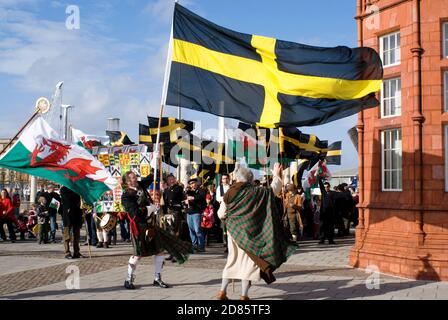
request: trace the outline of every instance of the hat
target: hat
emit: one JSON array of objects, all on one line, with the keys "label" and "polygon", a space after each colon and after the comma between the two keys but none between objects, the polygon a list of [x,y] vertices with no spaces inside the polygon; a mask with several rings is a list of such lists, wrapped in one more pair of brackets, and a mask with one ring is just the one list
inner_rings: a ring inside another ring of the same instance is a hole
[{"label": "hat", "polygon": [[193,178],[188,180],[188,184],[192,183],[193,182],[198,182],[198,179],[197,178]]}]

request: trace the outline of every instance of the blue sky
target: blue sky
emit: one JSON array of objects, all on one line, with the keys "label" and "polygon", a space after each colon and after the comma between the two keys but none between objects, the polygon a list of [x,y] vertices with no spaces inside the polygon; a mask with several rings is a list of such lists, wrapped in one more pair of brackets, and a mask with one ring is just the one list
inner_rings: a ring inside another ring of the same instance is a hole
[{"label": "blue sky", "polygon": [[[173,4],[174,0],[98,0],[94,1],[0,0],[0,96],[1,100],[0,137],[12,137],[33,111],[35,100],[41,96],[51,97],[56,83],[64,80],[63,103],[76,106],[71,118],[72,126],[91,134],[104,134],[108,117],[121,117],[121,129],[128,132],[133,141],[138,141],[138,122],[145,123],[146,115],[158,116]],[[336,1],[332,0],[280,0],[276,1],[260,0],[181,0],[180,3],[204,17],[218,24],[237,31],[274,37],[279,39],[320,46],[356,46],[355,0]],[[347,134],[347,130],[356,124],[356,115],[323,126],[300,128],[303,132],[316,134],[322,140],[336,141],[343,140],[343,155],[342,166],[333,169],[357,167],[357,154]],[[183,109],[182,114],[185,119],[201,121],[202,130],[216,128],[218,118],[206,114]],[[64,26],[68,15],[65,11],[68,5],[77,5],[80,10],[80,30],[69,30]],[[167,107],[165,115],[177,116],[177,108]]]}]

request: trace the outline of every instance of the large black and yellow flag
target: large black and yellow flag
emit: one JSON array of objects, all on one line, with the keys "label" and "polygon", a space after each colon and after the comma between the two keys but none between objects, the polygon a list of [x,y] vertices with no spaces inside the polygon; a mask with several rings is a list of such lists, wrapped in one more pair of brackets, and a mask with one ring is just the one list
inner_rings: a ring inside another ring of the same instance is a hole
[{"label": "large black and yellow flag", "polygon": [[325,123],[352,115],[364,109],[377,106],[378,102],[374,93],[380,90],[383,71],[379,55],[372,48],[350,48],[341,46],[332,48],[315,47],[262,36],[239,33],[222,27],[204,19],[176,3],[174,12],[171,66],[166,104],[211,113],[216,115],[238,119],[244,122],[270,128],[278,126],[311,126]]},{"label": "large black and yellow flag", "polygon": [[[177,119],[169,117],[163,117],[161,121],[160,136],[160,142],[161,142],[167,145],[171,143],[176,143],[179,138],[194,130],[194,123],[190,121],[182,120]],[[156,143],[157,134],[158,130],[158,126],[159,118],[153,117],[148,116],[148,126],[143,124],[139,124],[139,139],[140,143]],[[179,129],[182,129],[186,131],[180,131]]]}]

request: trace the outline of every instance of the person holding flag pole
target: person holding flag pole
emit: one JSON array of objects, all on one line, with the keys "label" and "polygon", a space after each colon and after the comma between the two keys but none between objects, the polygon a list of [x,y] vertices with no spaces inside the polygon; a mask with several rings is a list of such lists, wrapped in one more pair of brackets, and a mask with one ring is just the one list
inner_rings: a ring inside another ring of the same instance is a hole
[{"label": "person holding flag pole", "polygon": [[[123,178],[123,184],[124,192],[122,196],[122,203],[125,210],[128,214],[130,218],[130,225],[132,242],[134,250],[133,255],[129,258],[127,276],[123,286],[127,289],[135,289],[134,283],[136,266],[141,257],[154,255],[154,280],[153,285],[162,288],[169,288],[170,286],[162,281],[161,273],[166,251],[180,264],[184,263],[188,258],[189,254],[193,252],[191,244],[181,241],[173,235],[159,227],[157,221],[157,215],[160,214],[159,209],[152,202],[147,189],[154,182],[153,195],[153,199],[155,199],[157,179],[157,171],[160,158],[160,131],[164,107],[164,102],[166,99],[166,80],[171,66],[167,62],[165,73],[164,89],[162,95],[159,118],[155,149],[151,163],[151,167],[154,168],[154,174],[147,177],[138,182],[135,173],[130,171],[125,174]],[[170,43],[167,60],[169,60],[171,55],[171,40]],[[160,162],[160,170],[162,170],[162,166]]]}]

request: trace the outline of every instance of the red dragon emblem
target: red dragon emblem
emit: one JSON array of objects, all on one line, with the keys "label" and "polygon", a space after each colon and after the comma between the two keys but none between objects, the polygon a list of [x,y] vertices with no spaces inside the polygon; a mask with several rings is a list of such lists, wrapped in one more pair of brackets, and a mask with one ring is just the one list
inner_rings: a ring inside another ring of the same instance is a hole
[{"label": "red dragon emblem", "polygon": [[88,150],[92,150],[94,146],[99,146],[102,144],[97,141],[93,140],[87,140],[84,136],[80,138],[82,143]]},{"label": "red dragon emblem", "polygon": [[[40,167],[44,167],[52,171],[67,170],[68,172],[64,174],[64,177],[74,182],[83,179],[90,174],[94,174],[102,169],[91,165],[92,160],[90,160],[79,158],[75,158],[63,163],[72,147],[50,139],[43,138],[41,144],[36,145],[32,153],[30,166],[35,168]],[[37,159],[38,155],[46,150],[48,147],[49,154],[41,159]],[[98,181],[104,182],[107,179],[105,178]]]}]

